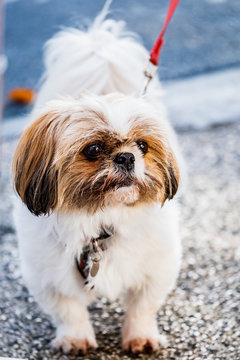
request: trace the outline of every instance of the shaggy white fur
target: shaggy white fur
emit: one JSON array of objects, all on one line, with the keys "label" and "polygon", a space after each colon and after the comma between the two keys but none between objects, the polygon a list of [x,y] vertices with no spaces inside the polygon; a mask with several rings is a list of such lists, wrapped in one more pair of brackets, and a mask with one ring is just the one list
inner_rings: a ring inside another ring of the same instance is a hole
[{"label": "shaggy white fur", "polygon": [[[17,198],[14,212],[20,251],[23,276],[30,291],[45,311],[51,315],[57,327],[57,334],[54,346],[66,352],[79,350],[85,353],[88,347],[97,347],[93,329],[90,323],[86,306],[98,296],[105,296],[111,300],[122,297],[126,307],[126,319],[123,328],[123,347],[134,352],[141,351],[150,346],[154,351],[161,341],[155,318],[157,310],[173,287],[180,267],[181,249],[178,225],[178,215],[175,200],[167,201],[162,208],[159,202],[131,207],[120,200],[127,195],[129,188],[119,188],[119,199],[114,207],[111,204],[89,216],[84,210],[74,211],[53,211],[48,215],[36,216]],[[89,92],[99,96],[116,92],[128,95],[119,108],[116,101],[115,113],[109,113],[109,121],[112,128],[123,136],[128,130],[129,116],[140,100],[134,101],[134,94],[138,94],[144,83],[143,72],[148,52],[138,43],[130,33],[125,32],[123,23],[112,20],[103,21],[99,18],[86,33],[77,29],[64,29],[47,43],[45,57],[46,71],[33,114],[33,119],[44,107],[46,102],[60,96],[64,96],[77,98],[83,92]],[[90,281],[90,285],[84,285],[84,281],[76,267],[75,258],[79,257],[86,242],[98,237],[102,226],[114,228],[114,233],[106,242],[107,248],[103,254],[98,275]],[[161,89],[159,81],[155,78],[143,102],[150,103],[149,108],[143,105],[144,117],[148,118],[150,107],[157,115],[165,137],[178,156],[174,135],[166,119],[165,112],[160,100]],[[143,177],[144,169],[144,162],[139,154],[139,158],[136,162],[136,171]],[[61,101],[47,105],[47,109],[53,105],[61,113]],[[69,97],[69,114],[74,108]]]}]

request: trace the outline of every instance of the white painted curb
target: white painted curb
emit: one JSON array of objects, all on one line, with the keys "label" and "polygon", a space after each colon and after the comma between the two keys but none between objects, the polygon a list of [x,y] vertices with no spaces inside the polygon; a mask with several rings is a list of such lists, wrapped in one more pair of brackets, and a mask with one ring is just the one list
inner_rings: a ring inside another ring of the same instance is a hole
[{"label": "white painted curb", "polygon": [[[0,76],[2,76],[5,72],[7,68],[8,63],[7,58],[6,56],[2,54],[1,56],[0,54]],[[1,357],[0,359],[1,360]]]},{"label": "white painted curb", "polygon": [[202,129],[213,125],[236,121],[240,120],[240,68],[237,68],[198,76],[163,84],[165,91],[165,101],[169,111],[169,116],[172,123],[176,128],[187,128]]},{"label": "white painted curb", "polygon": [[0,360],[27,360],[27,359],[13,358],[6,358],[0,357]]},{"label": "white painted curb", "polygon": [[29,121],[28,118],[28,116],[20,116],[5,120],[4,120],[1,127],[0,134],[3,140],[6,140],[10,138],[15,138],[20,136],[23,131],[26,127]]}]

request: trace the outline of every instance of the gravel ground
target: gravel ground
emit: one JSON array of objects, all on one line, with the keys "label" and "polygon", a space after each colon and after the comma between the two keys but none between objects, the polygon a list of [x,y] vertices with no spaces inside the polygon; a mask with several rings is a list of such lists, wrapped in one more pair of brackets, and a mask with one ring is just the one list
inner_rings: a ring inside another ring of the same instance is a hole
[{"label": "gravel ground", "polygon": [[[240,123],[198,132],[183,132],[178,135],[182,146],[189,172],[189,183],[184,196],[180,199],[182,218],[182,232],[184,248],[183,263],[176,289],[170,294],[164,307],[158,312],[159,329],[168,336],[169,348],[160,350],[157,354],[134,356],[139,359],[193,359],[197,360],[208,359],[235,360],[240,359],[240,314],[239,310],[240,298],[240,256],[239,239],[240,229],[239,218],[240,196],[239,186],[240,170],[240,148],[239,144]],[[2,143],[2,162],[3,170],[0,209],[1,220],[0,227],[0,277],[1,281],[0,296],[0,356],[34,359],[73,359],[74,357],[53,353],[49,348],[49,343],[54,336],[54,329],[48,317],[43,314],[28,292],[20,275],[18,253],[15,234],[11,218],[10,182],[9,178],[10,160],[17,140]],[[99,344],[98,350],[90,352],[85,359],[130,359],[131,355],[122,353],[120,346],[120,330],[123,317],[123,309],[119,303],[109,303],[103,298],[90,309]]]}]

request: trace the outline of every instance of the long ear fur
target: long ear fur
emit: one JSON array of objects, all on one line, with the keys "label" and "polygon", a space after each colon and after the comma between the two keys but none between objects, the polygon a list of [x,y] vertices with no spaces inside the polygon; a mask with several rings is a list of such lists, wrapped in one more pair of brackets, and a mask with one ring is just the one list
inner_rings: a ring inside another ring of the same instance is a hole
[{"label": "long ear fur", "polygon": [[58,179],[57,169],[52,165],[55,149],[55,139],[56,127],[55,123],[56,117],[54,114],[47,114],[36,121],[26,129],[21,138],[16,150],[13,161],[13,173],[15,189],[30,211],[37,216],[48,213],[56,207],[57,201],[58,185],[57,187]]},{"label": "long ear fur", "polygon": [[165,186],[165,198],[163,203],[168,199],[172,199],[176,193],[178,189],[179,181],[180,180],[179,169],[174,155],[171,151],[168,155],[168,165],[165,167],[164,172],[165,182],[164,180]]}]

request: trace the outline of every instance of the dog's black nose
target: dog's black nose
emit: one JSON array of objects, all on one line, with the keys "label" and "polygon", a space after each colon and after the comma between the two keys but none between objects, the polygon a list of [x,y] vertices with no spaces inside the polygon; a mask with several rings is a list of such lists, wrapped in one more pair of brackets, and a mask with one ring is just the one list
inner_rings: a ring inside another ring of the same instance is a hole
[{"label": "dog's black nose", "polygon": [[134,165],[135,159],[134,155],[131,153],[118,153],[115,158],[114,161],[117,165],[125,170],[130,171],[134,169]]}]

